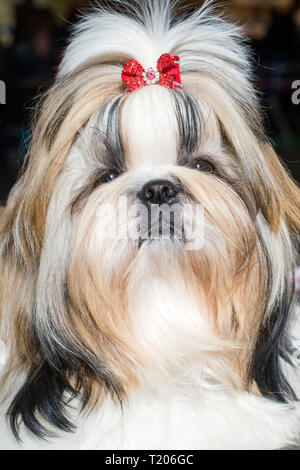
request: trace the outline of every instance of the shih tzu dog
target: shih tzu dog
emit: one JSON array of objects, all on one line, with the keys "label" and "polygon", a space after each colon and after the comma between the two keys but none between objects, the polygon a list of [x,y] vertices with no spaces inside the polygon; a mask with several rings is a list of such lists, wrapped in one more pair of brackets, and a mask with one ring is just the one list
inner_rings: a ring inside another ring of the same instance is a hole
[{"label": "shih tzu dog", "polygon": [[26,168],[12,191],[0,223],[0,288],[1,338],[5,357],[2,361],[0,447],[6,449],[278,449],[297,447],[300,439],[300,413],[297,398],[299,356],[297,346],[297,302],[292,275],[299,261],[300,191],[281,164],[265,134],[257,96],[253,87],[248,49],[239,27],[223,20],[209,2],[191,16],[174,13],[174,3],[167,0],[116,1],[113,9],[98,7],[77,24],[54,83],[39,106]]}]

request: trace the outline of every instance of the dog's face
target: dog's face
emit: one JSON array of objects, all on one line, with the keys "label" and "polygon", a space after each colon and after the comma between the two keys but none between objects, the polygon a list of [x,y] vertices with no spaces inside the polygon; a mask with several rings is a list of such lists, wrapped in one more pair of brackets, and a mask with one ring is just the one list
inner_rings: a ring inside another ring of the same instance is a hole
[{"label": "dog's face", "polygon": [[[240,389],[254,384],[266,394],[284,397],[284,385],[279,368],[279,354],[293,297],[291,275],[295,262],[296,234],[299,229],[299,190],[291,181],[265,138],[254,92],[248,78],[248,63],[236,28],[203,12],[193,19],[171,26],[166,23],[166,10],[154,7],[151,17],[152,25],[162,24],[166,37],[161,43],[145,39],[146,26],[126,17],[97,13],[77,30],[78,34],[67,51],[58,79],[43,103],[33,139],[28,168],[10,197],[2,231],[2,258],[5,288],[2,293],[3,323],[19,366],[29,370],[28,379],[11,406],[10,415],[15,431],[20,414],[30,429],[39,435],[44,432],[35,415],[36,411],[57,427],[68,429],[69,425],[64,415],[63,396],[65,392],[80,394],[85,404],[94,405],[108,390],[122,399],[135,388],[186,375],[202,381]],[[180,58],[182,89],[168,89],[156,84],[127,93],[121,81],[122,64],[134,56],[150,67],[162,52],[176,53]],[[110,45],[116,24],[120,35],[118,49]],[[42,388],[45,394],[36,394],[37,402],[32,402],[29,395]],[[100,44],[93,34],[104,26]],[[50,407],[54,398],[59,405]]]},{"label": "dog's face", "polygon": [[[68,273],[68,289],[72,304],[79,308],[81,321],[85,323],[91,314],[99,332],[108,327],[114,349],[119,340],[127,347],[129,357],[133,354],[137,362],[155,363],[159,364],[165,360],[176,361],[177,354],[183,359],[186,355],[216,348],[238,348],[235,342],[236,328],[240,328],[241,341],[246,329],[257,321],[250,309],[262,300],[258,294],[261,281],[259,270],[263,268],[255,224],[255,199],[246,179],[244,170],[235,153],[222,140],[221,129],[214,111],[194,93],[179,90],[171,91],[158,86],[149,86],[126,95],[122,94],[106,101],[90,120],[71,150],[60,179],[63,198],[72,211],[73,235],[65,268]],[[239,287],[246,283],[249,289],[240,299]],[[66,199],[65,187],[67,180],[70,188],[69,200]],[[128,364],[126,360],[124,375],[129,379]],[[57,203],[53,217],[57,220]],[[162,218],[155,217],[159,210]],[[235,318],[234,310],[241,318]]]}]

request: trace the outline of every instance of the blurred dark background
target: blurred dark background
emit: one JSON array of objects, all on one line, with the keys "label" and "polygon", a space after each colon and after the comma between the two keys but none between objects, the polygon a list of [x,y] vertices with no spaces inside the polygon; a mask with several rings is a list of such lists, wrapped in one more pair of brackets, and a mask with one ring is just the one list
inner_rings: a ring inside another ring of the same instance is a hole
[{"label": "blurred dark background", "polygon": [[[78,12],[93,3],[83,0],[0,0],[0,79],[6,83],[6,104],[0,104],[0,202],[5,202],[7,195],[19,172],[30,141],[30,116],[34,103],[34,97],[40,94],[52,83],[64,49],[71,25],[76,19]],[[261,94],[266,116],[266,124],[270,136],[278,152],[296,179],[300,182],[300,105],[293,104],[292,99],[293,92],[292,83],[300,78],[300,0],[227,0],[226,16],[244,24],[245,32],[251,40],[255,53],[257,84]]]}]

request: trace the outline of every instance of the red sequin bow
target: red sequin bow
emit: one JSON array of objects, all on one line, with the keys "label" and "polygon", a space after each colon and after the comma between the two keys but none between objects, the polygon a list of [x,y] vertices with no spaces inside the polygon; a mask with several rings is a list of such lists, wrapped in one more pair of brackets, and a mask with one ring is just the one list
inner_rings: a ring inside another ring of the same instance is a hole
[{"label": "red sequin bow", "polygon": [[146,70],[135,60],[133,59],[123,65],[122,80],[126,88],[131,92],[138,88],[148,85],[158,84],[166,88],[182,88],[181,81],[179,63],[179,57],[168,54],[164,54],[157,60],[157,68],[150,68]]}]

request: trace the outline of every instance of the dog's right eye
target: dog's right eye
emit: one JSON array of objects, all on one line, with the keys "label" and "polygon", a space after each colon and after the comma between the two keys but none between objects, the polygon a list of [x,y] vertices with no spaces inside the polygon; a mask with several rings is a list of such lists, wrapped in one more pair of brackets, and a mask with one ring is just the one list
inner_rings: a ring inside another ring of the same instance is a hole
[{"label": "dog's right eye", "polygon": [[117,178],[118,178],[119,174],[117,170],[112,169],[108,169],[102,174],[101,178],[101,182],[104,183],[108,183],[112,181]]},{"label": "dog's right eye", "polygon": [[196,170],[201,172],[212,173],[214,169],[214,167],[212,163],[202,158],[196,158],[192,163],[192,168],[196,169]]}]

